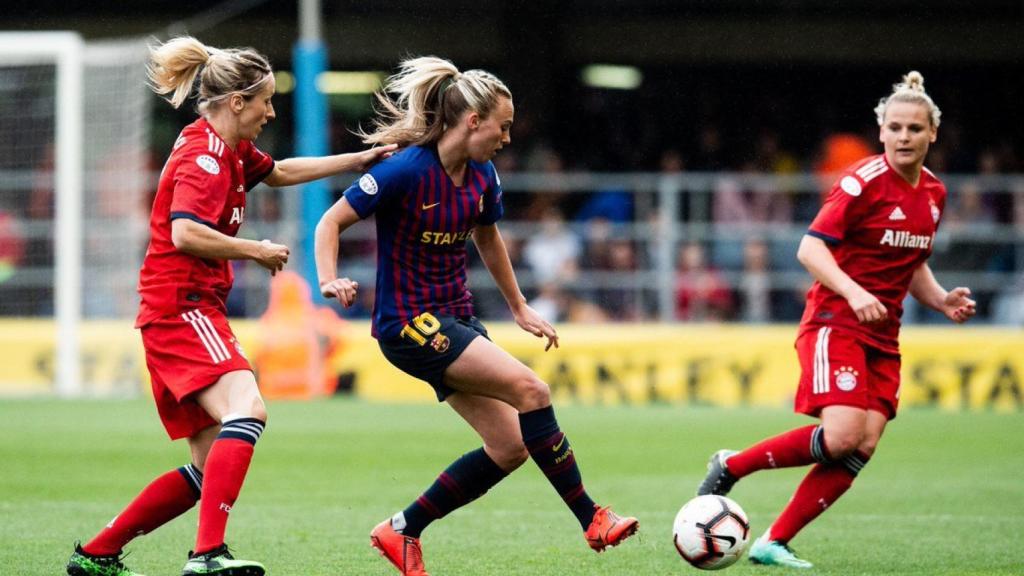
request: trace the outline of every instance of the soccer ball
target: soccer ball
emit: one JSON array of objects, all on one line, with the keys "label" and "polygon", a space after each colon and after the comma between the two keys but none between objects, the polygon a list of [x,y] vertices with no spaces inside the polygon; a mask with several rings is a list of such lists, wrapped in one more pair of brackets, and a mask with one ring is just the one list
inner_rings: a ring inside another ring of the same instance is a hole
[{"label": "soccer ball", "polygon": [[676,515],[673,528],[674,544],[681,557],[698,569],[715,570],[730,566],[740,558],[746,548],[749,537],[749,524],[746,514],[736,502],[723,496],[706,495],[696,497],[685,504]]}]

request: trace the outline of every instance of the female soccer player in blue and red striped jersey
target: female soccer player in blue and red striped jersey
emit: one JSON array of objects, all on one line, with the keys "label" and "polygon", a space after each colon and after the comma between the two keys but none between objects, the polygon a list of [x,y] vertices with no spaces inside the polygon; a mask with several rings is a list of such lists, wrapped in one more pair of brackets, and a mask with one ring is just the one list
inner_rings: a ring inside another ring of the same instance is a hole
[{"label": "female soccer player in blue and red striped jersey", "polygon": [[140,274],[139,291],[142,298],[136,325],[141,331],[154,397],[162,421],[171,439],[188,438],[192,463],[158,477],[86,545],[77,547],[66,568],[71,576],[133,576],[120,560],[123,546],[137,535],[148,533],[200,503],[197,541],[182,575],[260,576],[265,572],[260,563],[232,558],[223,541],[228,516],[241,489],[256,444],[268,417],[251,368],[227,322],[225,300],[233,282],[230,260],[251,259],[274,274],[288,261],[289,251],[285,245],[235,238],[244,218],[247,192],[262,181],[272,186],[289,186],[348,171],[363,170],[395,148],[383,147],[359,153],[315,158],[293,158],[276,162],[252,144],[266,123],[275,117],[272,101],[276,83],[267,59],[251,48],[222,50],[206,46],[192,37],[179,37],[152,49],[148,72],[154,91],[170,95],[169,100],[176,109],[190,96],[198,76],[198,112],[202,116],[182,131],[161,174],[150,222],[150,241]]},{"label": "female soccer player in blue and red striped jersey", "polygon": [[354,302],[358,284],[337,274],[339,234],[359,220],[375,214],[379,252],[372,329],[386,358],[398,368],[432,385],[439,400],[447,402],[481,436],[484,446],[455,460],[419,498],[371,531],[371,543],[405,575],[425,575],[419,537],[428,524],[479,497],[531,456],[578,519],[590,546],[598,551],[620,542],[636,531],[637,522],[595,505],[584,489],[572,449],[556,422],[548,387],[533,371],[490,341],[482,324],[475,318],[466,279],[466,243],[471,238],[521,328],[548,341],[545,349],[559,345],[556,331],[525,303],[496,223],[503,216],[501,185],[491,160],[509,142],[514,110],[510,91],[498,78],[482,70],[459,71],[451,62],[433,57],[405,60],[378,97],[386,116],[364,140],[373,144],[400,144],[404,149],[372,168],[324,215],[316,230],[316,260],[322,294],[349,306]]},{"label": "female soccer player in blue and red striped jersey", "polygon": [[902,303],[908,292],[923,304],[946,315],[952,322],[963,323],[976,313],[969,289],[961,287],[948,292],[939,285],[927,263],[946,200],[946,187],[923,165],[930,144],[936,140],[941,112],[924,89],[922,75],[911,71],[875,109],[885,153],[856,162],[839,178],[800,245],[797,257],[815,279],[795,343],[802,373],[796,396],[796,411],[820,418],[822,424],[805,426],[762,441],[738,453],[722,450],[713,455],[697,494],[726,494],[737,480],[762,469],[814,465],[780,516],[751,547],[750,559],[757,563],[809,569],[811,563],[796,556],[787,544],[804,527],[843,495],[873,454],[888,421],[896,417],[900,384],[899,332]]}]

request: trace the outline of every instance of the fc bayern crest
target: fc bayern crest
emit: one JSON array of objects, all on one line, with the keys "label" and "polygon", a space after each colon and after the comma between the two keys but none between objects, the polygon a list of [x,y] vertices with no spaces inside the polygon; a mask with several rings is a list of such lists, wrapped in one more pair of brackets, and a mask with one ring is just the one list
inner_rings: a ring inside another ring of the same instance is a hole
[{"label": "fc bayern crest", "polygon": [[841,366],[838,370],[834,372],[836,384],[839,389],[846,392],[852,391],[857,386],[857,377],[860,373],[852,367],[848,366]]},{"label": "fc bayern crest", "polygon": [[936,204],[932,203],[931,202],[930,207],[931,213],[934,223],[937,223],[940,218],[941,214],[939,209]]}]

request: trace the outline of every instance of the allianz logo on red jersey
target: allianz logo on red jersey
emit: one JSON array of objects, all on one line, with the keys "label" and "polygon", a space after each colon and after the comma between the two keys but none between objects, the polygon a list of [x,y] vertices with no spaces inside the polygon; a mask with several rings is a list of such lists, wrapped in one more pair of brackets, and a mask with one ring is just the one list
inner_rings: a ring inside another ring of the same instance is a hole
[{"label": "allianz logo on red jersey", "polygon": [[934,236],[912,234],[907,231],[895,231],[890,229],[886,229],[880,241],[880,245],[887,245],[900,248],[907,248],[928,249]]}]

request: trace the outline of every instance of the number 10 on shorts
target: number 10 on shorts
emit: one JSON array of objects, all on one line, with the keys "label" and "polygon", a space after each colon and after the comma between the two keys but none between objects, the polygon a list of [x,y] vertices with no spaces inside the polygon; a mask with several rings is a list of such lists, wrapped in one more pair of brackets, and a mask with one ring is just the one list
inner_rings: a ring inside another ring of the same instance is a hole
[{"label": "number 10 on shorts", "polygon": [[432,313],[426,312],[415,317],[411,323],[405,325],[401,332],[401,337],[409,339],[422,346],[428,343],[428,338],[436,334],[441,329],[441,323]]}]

